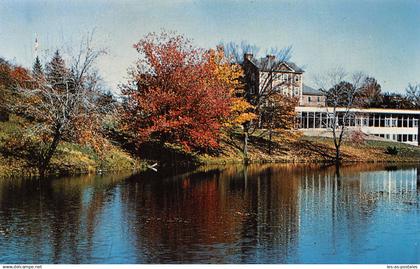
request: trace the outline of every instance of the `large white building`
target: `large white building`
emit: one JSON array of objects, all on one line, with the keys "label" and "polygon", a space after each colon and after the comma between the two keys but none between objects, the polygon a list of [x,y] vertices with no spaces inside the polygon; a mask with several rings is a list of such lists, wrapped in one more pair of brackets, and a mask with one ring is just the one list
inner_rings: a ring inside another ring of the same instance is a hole
[{"label": "large white building", "polygon": [[[351,109],[353,117],[348,121],[347,125],[349,130],[358,130],[369,135],[374,135],[389,140],[401,142],[413,145],[419,145],[419,128],[420,110],[386,109],[355,109]],[[328,107],[296,107],[297,117],[297,129],[301,130],[304,134],[313,136],[326,134],[332,121],[332,108]],[[345,108],[337,108],[337,114],[340,119],[340,112],[344,114]]]},{"label": "large white building", "polygon": [[[310,87],[304,84],[303,79],[304,70],[291,62],[284,62],[277,60],[274,56],[270,55],[259,59],[254,58],[252,54],[244,54],[244,61],[242,65],[245,71],[246,83],[246,89],[245,96],[253,105],[259,96],[263,95],[266,90],[280,92],[286,95],[298,97],[299,101],[299,105],[296,109],[297,114],[297,128],[307,135],[320,136],[331,134],[329,127],[331,124],[332,108],[326,107],[326,99],[324,94],[319,90]],[[356,130],[366,134],[380,137],[384,139],[415,145],[419,145],[419,128],[420,110],[384,109],[363,109],[353,108],[351,113],[353,116],[347,123],[350,130]],[[340,114],[344,114],[345,108],[337,108],[339,121],[340,121]]]},{"label": "large white building", "polygon": [[267,91],[275,91],[290,96],[298,97],[302,101],[303,87],[303,76],[304,70],[302,69],[292,62],[280,61],[273,55],[267,55],[266,57],[258,59],[251,54],[248,53],[244,55],[244,60],[242,64],[245,72],[246,82],[246,98],[252,103],[259,95],[263,95],[267,93]]}]

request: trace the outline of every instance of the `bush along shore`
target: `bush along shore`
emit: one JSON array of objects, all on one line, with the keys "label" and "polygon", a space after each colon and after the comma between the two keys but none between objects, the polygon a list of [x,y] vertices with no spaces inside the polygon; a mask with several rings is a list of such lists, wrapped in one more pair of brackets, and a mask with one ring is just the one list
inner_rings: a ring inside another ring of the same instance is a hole
[{"label": "bush along shore", "polygon": [[[144,165],[137,158],[133,157],[116,145],[110,144],[103,152],[99,152],[91,146],[63,141],[58,145],[57,150],[51,160],[48,171],[48,175],[69,175],[93,173],[99,173],[111,171],[121,171],[143,169]],[[4,122],[0,122],[0,176],[38,176],[39,174],[35,164],[36,160],[36,156],[31,152],[31,145],[28,143],[24,143],[25,139],[24,120],[12,114],[9,120]],[[14,140],[20,141],[19,146]]]}]

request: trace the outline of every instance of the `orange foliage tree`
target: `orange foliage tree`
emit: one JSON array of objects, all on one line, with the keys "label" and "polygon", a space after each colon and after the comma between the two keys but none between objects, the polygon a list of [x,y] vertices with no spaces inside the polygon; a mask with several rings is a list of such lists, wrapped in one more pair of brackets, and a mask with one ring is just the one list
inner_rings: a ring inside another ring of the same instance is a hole
[{"label": "orange foliage tree", "polygon": [[28,81],[30,81],[30,73],[24,68],[20,66],[16,66],[11,64],[4,59],[0,58],[0,121],[6,121],[9,119],[9,115],[11,111],[10,105],[16,102],[15,97],[13,93],[17,86],[18,85],[27,84]]},{"label": "orange foliage tree", "polygon": [[122,92],[125,97],[124,107],[122,115],[125,129],[129,131],[139,145],[149,141],[167,142],[181,145],[186,151],[215,149],[219,147],[220,133],[224,123],[230,115],[232,99],[231,89],[224,79],[216,74],[217,66],[213,60],[215,56],[214,52],[194,48],[189,40],[183,36],[171,33],[163,32],[159,34],[150,33],[133,46],[141,56],[136,66],[130,73],[130,79],[128,84],[122,86]]}]

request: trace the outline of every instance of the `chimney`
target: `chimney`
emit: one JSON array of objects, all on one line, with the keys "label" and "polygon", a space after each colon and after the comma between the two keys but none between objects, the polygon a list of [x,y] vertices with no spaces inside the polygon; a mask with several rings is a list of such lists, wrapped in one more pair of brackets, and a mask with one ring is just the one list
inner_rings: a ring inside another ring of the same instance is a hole
[{"label": "chimney", "polygon": [[253,54],[251,53],[245,53],[244,55],[244,59],[250,60],[249,61],[253,59]]}]

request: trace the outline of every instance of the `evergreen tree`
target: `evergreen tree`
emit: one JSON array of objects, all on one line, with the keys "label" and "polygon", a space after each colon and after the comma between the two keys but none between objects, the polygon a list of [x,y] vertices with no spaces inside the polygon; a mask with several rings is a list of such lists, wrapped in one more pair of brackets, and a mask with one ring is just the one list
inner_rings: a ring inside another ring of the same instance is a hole
[{"label": "evergreen tree", "polygon": [[51,61],[46,65],[46,78],[49,84],[50,83],[54,88],[59,89],[66,89],[66,86],[69,81],[69,77],[70,73],[66,65],[64,60],[60,54],[58,50],[54,53],[53,59],[52,57]]},{"label": "evergreen tree", "polygon": [[43,68],[40,61],[38,56],[37,56],[33,65],[32,72],[32,73],[35,78],[39,78],[43,76],[44,75]]}]

